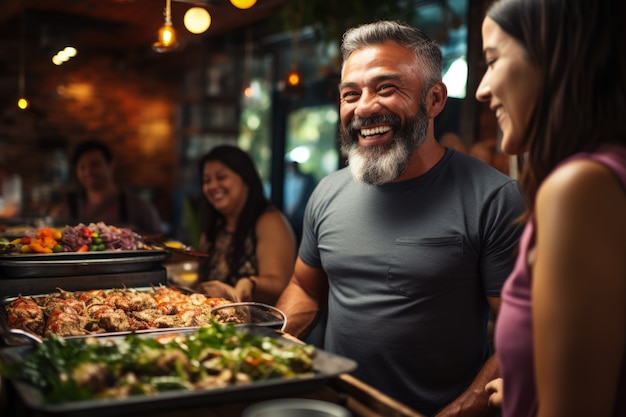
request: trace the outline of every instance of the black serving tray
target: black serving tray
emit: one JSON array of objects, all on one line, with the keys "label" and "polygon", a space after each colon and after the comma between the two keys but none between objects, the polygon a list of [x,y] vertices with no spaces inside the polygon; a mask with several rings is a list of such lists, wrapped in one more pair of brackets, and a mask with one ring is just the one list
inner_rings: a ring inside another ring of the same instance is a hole
[{"label": "black serving tray", "polygon": [[10,254],[0,255],[0,278],[5,279],[41,277],[52,277],[103,274],[117,274],[149,270],[160,265],[171,256],[171,252],[164,250],[141,250],[116,250],[85,252],[66,252],[46,254]]},{"label": "black serving tray", "polygon": [[[285,396],[319,388],[328,380],[344,373],[352,372],[357,366],[355,361],[316,348],[316,355],[313,362],[314,374],[309,377],[290,379],[277,378],[243,385],[235,385],[221,388],[201,389],[193,391],[170,391],[150,396],[140,395],[117,399],[99,399],[53,404],[45,403],[39,390],[32,386],[16,381],[10,381],[21,401],[29,410],[37,412],[37,416],[98,417],[123,416],[161,411],[168,409],[182,409],[195,406],[236,401],[238,402],[280,396]],[[0,350],[0,359],[12,363],[20,360],[31,351],[32,346],[14,346]],[[241,328],[259,335],[280,338],[283,343],[296,343],[279,332],[270,328],[248,325]],[[195,330],[184,330],[169,333],[182,334]],[[150,337],[150,334],[143,334],[142,337]],[[157,332],[160,336],[166,332]]]}]

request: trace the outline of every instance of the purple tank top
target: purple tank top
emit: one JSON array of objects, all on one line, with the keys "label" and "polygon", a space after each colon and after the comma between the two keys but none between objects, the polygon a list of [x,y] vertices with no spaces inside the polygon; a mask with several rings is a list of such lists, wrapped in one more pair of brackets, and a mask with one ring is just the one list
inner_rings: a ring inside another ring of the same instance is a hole
[{"label": "purple tank top", "polygon": [[[533,221],[528,221],[520,241],[520,248],[515,268],[505,283],[502,290],[502,305],[496,325],[495,334],[496,352],[500,366],[501,374],[504,379],[503,405],[502,407],[503,417],[534,417],[537,413],[537,396],[534,371],[531,306],[531,279],[529,266],[527,262],[529,252],[535,245],[535,230]],[[621,182],[626,193],[626,147],[606,145],[593,153],[580,153],[572,156],[562,163],[577,159],[589,159],[602,163],[610,169]],[[626,396],[618,394],[613,416],[626,416]],[[626,393],[626,356],[621,366],[618,393]]]}]

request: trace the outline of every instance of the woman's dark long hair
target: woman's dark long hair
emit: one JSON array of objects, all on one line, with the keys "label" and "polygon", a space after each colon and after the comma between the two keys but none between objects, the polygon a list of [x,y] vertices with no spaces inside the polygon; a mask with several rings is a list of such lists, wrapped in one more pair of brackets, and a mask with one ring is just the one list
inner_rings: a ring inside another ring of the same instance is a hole
[{"label": "woman's dark long hair", "polygon": [[[219,161],[240,176],[248,188],[248,197],[238,219],[232,242],[233,246],[231,255],[228,259],[230,274],[237,272],[237,263],[244,254],[246,236],[251,235],[255,239],[255,227],[258,219],[265,210],[271,205],[264,193],[263,185],[255,164],[249,155],[238,147],[227,145],[221,145],[214,148],[200,159],[199,164],[200,179],[203,179],[204,165],[210,161]],[[202,229],[210,248],[215,247],[215,240],[219,230],[225,227],[225,217],[203,198],[203,212],[207,214],[202,217]]]},{"label": "woman's dark long hair", "polygon": [[535,197],[539,186],[559,162],[576,153],[595,150],[599,145],[606,143],[626,144],[626,55],[622,52],[626,41],[626,2],[611,0],[500,0],[493,4],[487,13],[503,30],[520,42],[525,49],[531,62],[541,70],[543,80],[536,105],[530,120],[524,140],[528,154],[523,166],[520,178],[528,205],[524,218],[528,218],[534,211]]}]

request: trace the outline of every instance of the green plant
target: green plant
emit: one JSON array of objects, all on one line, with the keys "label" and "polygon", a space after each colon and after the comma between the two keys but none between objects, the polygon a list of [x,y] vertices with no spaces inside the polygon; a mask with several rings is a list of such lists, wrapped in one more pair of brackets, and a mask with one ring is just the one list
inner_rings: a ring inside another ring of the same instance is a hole
[{"label": "green plant", "polygon": [[410,22],[414,20],[417,14],[414,0],[343,0],[339,1],[317,0],[288,0],[282,11],[281,17],[285,30],[299,30],[305,27],[312,27],[319,38],[327,42],[338,42],[346,29],[361,24],[383,19],[390,19]]}]

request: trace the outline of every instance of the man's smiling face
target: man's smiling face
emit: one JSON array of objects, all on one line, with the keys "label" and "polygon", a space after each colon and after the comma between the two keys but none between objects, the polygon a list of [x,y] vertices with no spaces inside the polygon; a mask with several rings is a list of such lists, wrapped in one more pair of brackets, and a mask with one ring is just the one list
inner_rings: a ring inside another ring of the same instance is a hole
[{"label": "man's smiling face", "polygon": [[343,151],[347,154],[352,172],[357,180],[372,184],[380,184],[393,181],[404,171],[412,154],[424,142],[428,125],[428,118],[421,102],[423,84],[419,74],[419,66],[413,51],[394,42],[387,42],[362,48],[352,53],[344,63],[340,91],[341,142]]}]

